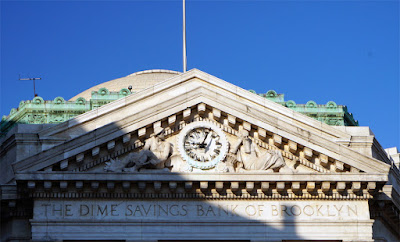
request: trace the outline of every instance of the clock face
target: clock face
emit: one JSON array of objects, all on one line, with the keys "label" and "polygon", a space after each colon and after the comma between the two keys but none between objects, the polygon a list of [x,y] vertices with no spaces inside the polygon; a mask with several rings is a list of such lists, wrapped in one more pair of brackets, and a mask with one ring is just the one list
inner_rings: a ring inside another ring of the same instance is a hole
[{"label": "clock face", "polygon": [[184,127],[180,133],[178,141],[178,147],[183,159],[187,161],[191,166],[202,169],[209,169],[215,167],[217,163],[224,159],[226,155],[228,147],[226,137],[220,128],[211,123],[203,121],[199,121],[190,124]]}]

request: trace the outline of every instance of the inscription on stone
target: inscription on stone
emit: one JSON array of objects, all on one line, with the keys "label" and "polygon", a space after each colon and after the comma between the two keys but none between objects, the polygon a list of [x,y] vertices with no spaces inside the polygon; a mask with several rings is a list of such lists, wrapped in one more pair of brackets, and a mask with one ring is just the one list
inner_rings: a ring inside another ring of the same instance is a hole
[{"label": "inscription on stone", "polygon": [[314,219],[352,220],[361,218],[368,219],[369,215],[367,205],[362,202],[343,201],[331,202],[298,201],[295,203],[291,202],[273,201],[210,201],[206,202],[190,201],[116,201],[72,200],[68,201],[52,200],[39,200],[35,202],[34,219],[50,219],[59,220],[78,219],[125,220],[142,220],[147,219],[151,220],[176,219],[202,219],[233,220],[243,219],[266,220],[299,219],[303,220]]}]

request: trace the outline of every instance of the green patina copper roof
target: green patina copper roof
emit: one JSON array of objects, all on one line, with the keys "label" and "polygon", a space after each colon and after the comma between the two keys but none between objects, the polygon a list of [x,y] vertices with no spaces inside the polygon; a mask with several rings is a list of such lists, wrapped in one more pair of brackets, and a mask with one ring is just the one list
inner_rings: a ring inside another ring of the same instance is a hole
[{"label": "green patina copper roof", "polygon": [[[317,120],[333,126],[358,126],[358,121],[354,119],[353,114],[348,112],[347,107],[343,105],[337,105],[335,102],[331,101],[325,104],[318,104],[311,100],[304,104],[296,104],[294,100],[284,101],[284,94],[278,94],[273,90],[269,90],[266,94],[258,94],[258,95],[275,102],[280,104],[293,110],[313,118]],[[250,90],[250,92],[257,94],[254,90]]]},{"label": "green patina copper roof", "polygon": [[60,123],[86,112],[131,94],[131,91],[125,88],[122,89],[118,92],[111,92],[105,88],[101,88],[97,91],[92,91],[90,100],[85,100],[82,96],[73,101],[66,101],[61,97],[57,97],[53,100],[44,100],[40,97],[35,97],[33,100],[21,101],[17,109],[13,108],[8,116],[3,116],[0,125],[0,136],[5,133],[17,123],[30,124]]},{"label": "green patina copper roof", "polygon": [[[66,101],[61,97],[57,97],[53,100],[44,101],[42,97],[36,97],[32,100],[25,101],[21,101],[17,109],[13,108],[8,116],[3,116],[0,125],[0,136],[4,134],[17,123],[32,124],[59,123],[63,122],[81,114],[131,94],[131,91],[125,88],[122,89],[118,92],[111,92],[105,88],[101,88],[97,91],[92,91],[90,100],[85,100],[82,96],[73,101]],[[305,104],[296,104],[293,100],[284,101],[284,94],[277,94],[275,91],[271,90],[264,94],[257,94],[265,98],[280,104],[293,110],[306,115],[329,125],[340,126],[358,126],[358,122],[354,119],[352,114],[347,111],[347,107],[342,105],[337,105],[334,101],[329,101],[326,105],[317,104],[313,101],[310,101]],[[257,93],[251,89],[250,92]]]}]

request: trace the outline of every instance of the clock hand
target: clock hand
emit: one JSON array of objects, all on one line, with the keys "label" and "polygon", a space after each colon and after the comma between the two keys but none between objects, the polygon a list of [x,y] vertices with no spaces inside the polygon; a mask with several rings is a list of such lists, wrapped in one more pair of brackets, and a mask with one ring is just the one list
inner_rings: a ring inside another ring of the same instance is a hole
[{"label": "clock hand", "polygon": [[211,132],[209,132],[204,138],[202,143],[200,143],[204,145],[206,140],[208,140],[209,137]]}]

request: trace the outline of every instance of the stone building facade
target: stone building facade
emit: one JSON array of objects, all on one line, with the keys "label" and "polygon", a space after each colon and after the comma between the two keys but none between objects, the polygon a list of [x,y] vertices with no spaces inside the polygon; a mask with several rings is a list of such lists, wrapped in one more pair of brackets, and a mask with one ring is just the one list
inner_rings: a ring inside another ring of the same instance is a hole
[{"label": "stone building facade", "polygon": [[[157,70],[129,76],[130,87],[121,78],[86,91],[69,101],[58,99],[48,105],[76,105],[81,100],[86,109],[56,124],[28,124],[16,121],[8,126],[0,140],[1,241],[235,241],[399,241],[399,170],[394,161],[398,156],[397,150],[391,149],[388,156],[368,127],[360,127],[344,107],[331,102],[323,106],[310,102],[305,105],[298,105],[271,91],[264,95],[253,93],[198,70],[194,69],[185,73]],[[91,109],[88,93],[101,95],[114,98]],[[13,111],[12,116],[24,109]]]}]

